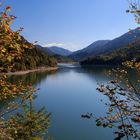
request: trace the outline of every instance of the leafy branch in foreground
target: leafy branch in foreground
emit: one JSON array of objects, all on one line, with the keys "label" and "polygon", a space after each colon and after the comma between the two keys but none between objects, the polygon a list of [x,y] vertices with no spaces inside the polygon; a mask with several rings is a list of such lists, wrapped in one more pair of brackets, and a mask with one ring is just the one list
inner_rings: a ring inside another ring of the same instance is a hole
[{"label": "leafy branch in foreground", "polygon": [[[133,82],[128,75],[128,74],[127,70],[123,69],[117,69],[115,72],[117,77],[116,80],[111,81],[106,85],[101,85],[96,89],[100,92],[107,96],[110,102],[105,104],[109,107],[108,108],[107,116],[99,118],[96,119],[97,126],[110,127],[117,127],[118,129],[118,131],[114,133],[119,135],[118,136],[116,139],[120,139],[125,136],[126,136],[127,139],[131,139],[129,138],[132,137],[136,139],[140,139],[140,90],[139,79],[137,79],[137,83],[136,84],[136,80],[134,84]],[[133,69],[137,70],[135,72],[139,72],[140,68],[140,63],[138,62],[133,61],[129,62],[126,62],[125,65],[126,66],[132,69]],[[138,78],[140,78],[138,75],[139,73],[137,75]]]},{"label": "leafy branch in foreground", "polygon": [[[121,68],[114,69],[108,73],[108,74],[113,76],[113,80],[110,80],[106,85],[104,84],[99,84],[97,90],[108,98],[108,102],[104,104],[108,107],[107,115],[97,118],[91,114],[88,113],[86,118],[90,119],[94,118],[96,122],[96,125],[102,127],[107,128],[105,127],[112,128],[116,128],[116,132],[113,133],[117,135],[116,139],[114,140],[119,140],[123,138],[124,136],[128,140],[132,138],[140,140],[140,80],[139,82],[140,77],[139,73],[140,67],[140,62],[132,61],[128,61],[122,64],[125,66]],[[130,72],[132,72],[132,69],[134,73],[135,72],[137,79],[132,80],[130,76]],[[83,119],[85,115],[81,116]]]},{"label": "leafy branch in foreground", "polygon": [[125,11],[128,13],[130,13],[134,14],[135,20],[139,25],[140,23],[140,1],[138,0],[127,0],[129,4],[129,9]]}]

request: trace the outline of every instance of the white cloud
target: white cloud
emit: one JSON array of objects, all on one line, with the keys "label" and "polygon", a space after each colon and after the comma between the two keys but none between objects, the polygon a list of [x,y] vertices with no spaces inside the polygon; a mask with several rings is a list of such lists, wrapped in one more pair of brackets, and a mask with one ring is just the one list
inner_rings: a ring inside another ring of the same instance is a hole
[{"label": "white cloud", "polygon": [[51,47],[52,46],[63,47],[66,45],[62,43],[49,43],[43,46],[46,47]]}]

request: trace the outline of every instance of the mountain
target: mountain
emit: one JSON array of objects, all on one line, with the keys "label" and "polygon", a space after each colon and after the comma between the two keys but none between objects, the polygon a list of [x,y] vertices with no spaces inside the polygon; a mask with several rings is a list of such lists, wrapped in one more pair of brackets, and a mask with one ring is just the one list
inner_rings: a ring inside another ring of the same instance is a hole
[{"label": "mountain", "polygon": [[113,51],[114,52],[109,52],[106,54],[104,54],[88,58],[87,59],[80,62],[81,65],[122,65],[123,62],[128,61],[134,60],[139,61],[140,61],[140,41],[137,41],[137,42],[129,44],[130,45],[126,45],[126,46]]},{"label": "mountain", "polygon": [[67,56],[71,54],[72,52],[66,49],[55,46],[49,47],[43,47],[40,45],[35,45],[36,47],[37,48],[43,52],[44,52],[50,55],[51,56],[57,55],[62,56]]},{"label": "mountain", "polygon": [[[35,45],[36,48],[39,49],[41,52],[48,54],[49,56],[54,57],[57,60],[58,63],[62,63],[62,62],[68,63],[68,62],[72,62],[73,60],[64,55],[64,52],[63,55],[60,55],[60,54],[56,53],[51,50],[51,47],[43,47],[39,45]],[[65,50],[66,49],[60,48],[61,50]],[[70,52],[66,50],[66,52]],[[57,48],[58,48],[58,47]],[[62,53],[61,53],[62,54]]]},{"label": "mountain", "polygon": [[74,52],[70,55],[68,56],[72,59],[77,60],[81,60],[93,55],[96,54],[97,51],[99,51],[99,47],[100,48],[109,42],[111,41],[109,40],[101,40],[97,41],[93,43],[92,44],[85,48]]},{"label": "mountain", "polygon": [[56,54],[54,53],[47,47],[43,47],[40,45],[35,45],[35,47],[39,50],[44,53],[46,53],[50,56],[52,56]]},{"label": "mountain", "polygon": [[49,49],[55,54],[62,56],[67,56],[71,54],[72,52],[66,49],[55,46],[49,47]]},{"label": "mountain", "polygon": [[[119,37],[112,40],[109,40],[97,41],[85,48],[79,51],[77,51],[71,54],[69,57],[79,61],[82,60],[83,60],[89,57],[93,57],[99,55],[113,52],[113,51],[126,46],[132,43],[136,42],[140,40],[140,32],[139,28],[136,29],[126,33]],[[100,43],[101,41],[101,45]],[[98,44],[99,42],[99,46]]]}]

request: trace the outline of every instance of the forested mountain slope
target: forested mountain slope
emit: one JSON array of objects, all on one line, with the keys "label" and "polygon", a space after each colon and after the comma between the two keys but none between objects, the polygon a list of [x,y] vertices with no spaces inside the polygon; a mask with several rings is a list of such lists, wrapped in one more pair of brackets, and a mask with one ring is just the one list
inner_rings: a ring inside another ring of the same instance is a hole
[{"label": "forested mountain slope", "polygon": [[87,59],[80,62],[82,66],[83,65],[121,65],[123,61],[124,62],[130,60],[136,59],[134,60],[139,61],[140,61],[140,41],[130,44],[123,48],[121,48],[110,53],[105,54],[103,55],[99,55],[94,57],[90,57]]}]

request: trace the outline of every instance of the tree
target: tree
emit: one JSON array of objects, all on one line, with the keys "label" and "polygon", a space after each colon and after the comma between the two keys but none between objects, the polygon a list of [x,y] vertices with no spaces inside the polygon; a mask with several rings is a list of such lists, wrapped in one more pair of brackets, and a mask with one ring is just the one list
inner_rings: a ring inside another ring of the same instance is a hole
[{"label": "tree", "polygon": [[19,58],[20,59],[25,48],[32,48],[32,45],[27,43],[23,41],[22,37],[20,36],[20,32],[21,32],[23,28],[21,28],[17,31],[15,32],[11,30],[10,26],[13,22],[16,17],[8,14],[11,10],[11,7],[9,6],[7,6],[4,11],[1,12],[0,17],[0,71],[5,71],[12,70],[13,68],[14,62],[13,62],[15,58]]},{"label": "tree", "polygon": [[[25,85],[21,82],[17,83],[12,83],[8,82],[7,77],[6,75],[0,75],[0,102],[6,102],[7,104],[0,111],[0,139],[5,140],[5,139],[10,140],[39,140],[43,139],[42,134],[46,132],[47,131],[50,124],[50,113],[46,113],[45,108],[43,108],[37,111],[33,106],[33,102],[35,98],[35,94],[36,90],[29,84],[30,85]],[[28,48],[32,49],[32,44],[30,44],[24,41],[20,35],[22,28],[15,32],[11,30],[10,26],[15,18],[15,16],[7,14],[11,11],[11,6],[8,6],[1,12],[0,17],[0,72],[5,72],[13,70],[15,64],[14,61],[15,58],[21,59],[23,53],[26,48]],[[14,113],[13,117],[8,116],[12,113]],[[47,138],[50,140],[51,138],[52,137]],[[19,113],[19,110],[23,110],[21,111]]]}]

